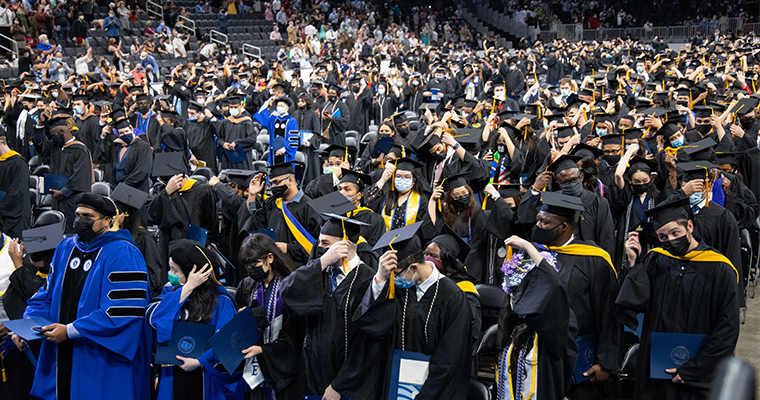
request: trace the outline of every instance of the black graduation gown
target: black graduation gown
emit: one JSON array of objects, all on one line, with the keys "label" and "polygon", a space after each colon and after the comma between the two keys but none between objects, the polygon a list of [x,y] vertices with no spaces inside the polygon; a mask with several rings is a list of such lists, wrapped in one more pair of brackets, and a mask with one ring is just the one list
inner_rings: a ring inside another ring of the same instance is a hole
[{"label": "black graduation gown", "polygon": [[739,230],[746,229],[753,226],[758,216],[758,202],[755,196],[752,192],[741,180],[738,176],[724,172],[722,172],[724,178],[729,179],[731,183],[729,193],[726,192],[724,206],[736,219]]},{"label": "black graduation gown", "polygon": [[[613,317],[617,292],[617,275],[614,269],[602,257],[565,254],[557,253],[557,262],[560,281],[566,289],[569,298],[571,309],[575,315],[578,328],[578,336],[594,333],[596,340],[595,358],[594,363],[599,364],[606,372],[614,372],[618,370],[619,345],[621,332],[621,326]],[[579,387],[577,393],[581,395],[573,398],[587,398],[580,393],[594,390],[588,387],[583,389]],[[596,247],[592,242],[573,240],[570,244],[584,244]],[[582,383],[576,386],[596,386],[592,383]]]},{"label": "black graduation gown", "polygon": [[[282,212],[276,205],[276,198],[272,196],[263,201],[259,195],[255,202],[251,204],[251,210],[246,202],[240,205],[238,212],[238,224],[241,235],[246,235],[250,232],[270,227],[274,230],[278,242],[283,242],[287,244],[287,253],[296,265],[303,265],[308,258],[309,254],[299,243],[288,228]],[[302,198],[286,203],[288,209],[298,222],[316,239],[321,229],[321,219],[318,213],[307,204],[312,199],[301,192]]]},{"label": "black graduation gown", "polygon": [[376,272],[362,263],[350,271],[334,292],[328,270],[322,271],[320,259],[315,259],[298,269],[282,281],[283,309],[290,315],[304,320],[306,328],[306,337],[301,351],[300,383],[301,394],[321,395],[329,385],[344,397],[359,400],[381,398],[383,365],[377,361],[385,357],[381,340],[388,323],[385,317],[390,311],[388,306],[370,310],[366,313],[356,314]]},{"label": "black graduation gown", "polygon": [[152,112],[148,121],[142,118],[136,113],[129,117],[130,122],[133,127],[142,130],[147,135],[146,139],[153,151],[158,151],[161,147],[161,127],[156,118],[156,112]]},{"label": "black graduation gown", "polygon": [[218,248],[222,253],[232,264],[236,266],[236,280],[238,281],[247,276],[247,271],[246,267],[238,264],[238,254],[242,240],[245,236],[240,234],[238,223],[238,211],[245,200],[242,196],[238,195],[236,191],[224,184],[217,184],[212,189],[219,201],[218,208],[222,215],[222,219],[218,243]]},{"label": "black graduation gown", "polygon": [[616,251],[613,263],[620,269],[627,267],[627,258],[625,252],[624,245],[627,238],[627,233],[635,231],[639,233],[639,241],[642,247],[642,254],[653,248],[659,246],[659,244],[652,231],[651,217],[642,221],[637,213],[635,208],[638,206],[645,210],[652,208],[662,201],[662,194],[659,194],[651,187],[643,204],[638,196],[634,196],[633,190],[626,181],[623,191],[614,186],[613,202],[611,206],[613,214],[613,218],[616,222]]},{"label": "black graduation gown", "polygon": [[300,146],[298,149],[306,154],[308,165],[313,166],[307,170],[306,176],[304,178],[304,182],[309,182],[317,178],[321,174],[321,169],[315,166],[321,165],[319,155],[319,147],[321,143],[320,118],[315,111],[308,109],[297,109],[290,113],[297,121],[299,129],[303,131],[310,131],[313,133],[312,137],[309,141],[310,146]]},{"label": "black graduation gown", "polygon": [[[376,97],[373,100],[371,117],[374,121],[375,125],[379,125],[386,119],[393,115],[400,104],[400,98],[396,96],[394,92],[391,89],[390,94]],[[360,133],[364,133],[361,130]]]},{"label": "black graduation gown", "polygon": [[[255,146],[258,131],[249,115],[244,114],[237,123],[233,123],[229,118],[222,121],[219,127],[218,136],[218,144],[221,145],[226,142],[231,143],[235,142],[236,146],[241,146],[247,152]],[[247,154],[247,160],[236,163],[230,163],[225,151],[222,150],[220,160],[220,169],[230,169],[228,168],[250,170],[251,166],[250,154]]]},{"label": "black graduation gown", "polygon": [[0,190],[6,193],[5,197],[0,200],[0,225],[3,231],[14,238],[20,238],[23,230],[29,229],[31,225],[31,205],[29,199],[29,167],[26,160],[20,154],[14,154],[7,157],[0,157]]},{"label": "black graduation gown", "polygon": [[72,132],[77,139],[81,142],[84,143],[88,150],[93,154],[96,152],[101,133],[103,128],[100,124],[100,120],[98,116],[93,114],[91,114],[84,119],[76,118],[75,120],[78,130]]},{"label": "black graduation gown", "polygon": [[381,236],[386,232],[383,218],[378,214],[370,210],[360,210],[353,213],[349,213],[350,218],[369,224],[369,226],[361,226],[360,231],[360,235],[372,246],[374,246]]},{"label": "black graduation gown", "polygon": [[174,240],[187,238],[189,224],[208,230],[207,243],[215,242],[218,235],[219,227],[217,216],[216,201],[210,187],[206,184],[196,181],[189,189],[168,195],[164,188],[160,188],[160,194],[149,204],[149,211],[151,218],[155,221],[161,232],[161,252],[168,260],[168,243]]},{"label": "black graduation gown", "polygon": [[150,189],[151,183],[150,179],[152,170],[153,156],[150,146],[145,139],[138,137],[129,145],[130,149],[125,156],[124,176],[120,179],[116,179],[116,169],[120,151],[122,146],[113,142],[116,138],[114,134],[109,134],[105,140],[100,141],[99,148],[95,158],[98,164],[110,164],[114,166],[114,172],[111,177],[110,184],[112,188],[123,182],[130,186],[148,193]]},{"label": "black graduation gown", "polygon": [[756,171],[760,171],[760,149],[756,146],[737,156],[736,161],[739,170],[746,180],[746,185],[754,195],[756,199],[760,199],[760,174],[756,173]]},{"label": "black graduation gown", "polygon": [[11,320],[23,318],[23,314],[27,306],[28,301],[39,289],[45,283],[47,274],[43,273],[37,266],[33,265],[27,254],[23,260],[23,265],[13,271],[9,278],[9,285],[2,297],[3,308]]},{"label": "black graduation gown", "polygon": [[140,227],[132,238],[143,257],[145,261],[148,271],[150,288],[153,296],[158,296],[162,291],[163,286],[168,282],[168,257],[164,257],[161,252],[154,236],[147,229]]},{"label": "black graduation gown", "polygon": [[710,138],[714,140],[717,144],[713,149],[717,152],[731,152],[735,150],[735,144],[729,132],[723,136],[723,140],[718,140],[718,135],[713,131],[706,135],[707,136],[703,136],[695,129],[686,132],[685,137],[685,143],[692,144],[697,142],[706,138]]},{"label": "black graduation gown", "polygon": [[[522,318],[525,322],[538,336],[538,368],[537,375],[539,400],[548,400],[563,399],[570,386],[578,352],[576,340],[578,329],[574,314],[570,307],[570,300],[565,288],[560,282],[559,276],[550,264],[543,260],[529,272],[513,294],[512,312]],[[503,336],[512,333],[501,332]]]},{"label": "black graduation gown", "polygon": [[206,167],[212,169],[213,173],[218,173],[216,154],[216,146],[215,133],[209,120],[204,116],[202,120],[198,121],[185,121],[184,128],[187,134],[191,151],[197,159],[206,163]]},{"label": "black graduation gown", "polygon": [[[66,218],[65,231],[68,235],[75,233],[73,223],[77,206],[74,199],[77,194],[84,192],[90,192],[93,178],[92,165],[90,161],[90,153],[87,147],[80,142],[74,142],[62,148],[57,148],[50,145],[49,152],[51,159],[51,173],[68,177],[69,180],[61,191],[65,197],[60,199],[54,199],[54,208],[64,213]],[[43,154],[47,152],[43,149]]]},{"label": "black graduation gown", "polygon": [[[614,260],[615,254],[615,227],[612,218],[609,203],[604,197],[583,189],[580,197],[584,206],[584,211],[582,212],[575,230],[576,239],[587,241],[592,241],[610,254]],[[518,218],[517,222],[521,224],[535,224],[537,214],[540,210],[541,206],[540,201],[540,195],[533,196],[530,189],[523,196],[520,204],[518,207]]]},{"label": "black graduation gown", "polygon": [[[338,100],[337,103],[328,103],[320,104],[320,107],[317,109],[321,123],[319,131],[314,133],[316,134],[322,135],[325,129],[328,129],[328,137],[322,139],[322,142],[332,145],[334,144],[342,147],[346,147],[346,132],[348,129],[350,117],[351,113],[349,107],[345,102]],[[334,115],[339,109],[341,117],[334,117],[330,120],[322,118],[322,113],[326,110]]]},{"label": "black graduation gown", "polygon": [[[480,281],[484,274],[484,270],[482,262],[476,262],[482,260],[478,257],[470,259],[469,254],[476,253],[481,254],[487,252],[488,240],[488,236],[485,231],[485,228],[488,223],[488,217],[486,213],[478,207],[471,219],[468,220],[463,213],[458,214],[454,228],[450,227],[462,240],[470,246],[470,251],[465,258],[465,264],[468,274]],[[431,235],[424,235],[422,237],[431,239],[435,236],[442,234],[445,225],[442,213],[436,209],[436,214],[435,234]]]},{"label": "black graduation gown", "polygon": [[[718,366],[723,359],[732,356],[739,334],[738,295],[736,290],[737,272],[724,262],[703,262],[683,261],[650,251],[628,271],[616,301],[617,308],[616,317],[628,327],[635,330],[638,324],[636,313],[644,313],[643,325],[636,372],[634,399],[707,399],[711,384]],[[651,332],[702,334],[708,335],[699,352],[677,370],[685,384],[675,384],[668,380],[650,380]],[[716,251],[694,237],[700,242],[695,251]]]},{"label": "black graduation gown", "polygon": [[357,131],[362,134],[368,131],[371,110],[373,106],[372,102],[373,98],[372,90],[366,87],[363,92],[357,96],[353,93],[349,93],[344,102],[348,107],[350,114],[349,121],[346,130],[352,130]]},{"label": "black graduation gown", "polygon": [[[331,193],[337,190],[337,186],[334,185],[334,181],[333,174],[321,174],[317,179],[313,180],[307,184],[303,192],[311,198],[315,199]],[[318,164],[314,166],[318,166]]]}]

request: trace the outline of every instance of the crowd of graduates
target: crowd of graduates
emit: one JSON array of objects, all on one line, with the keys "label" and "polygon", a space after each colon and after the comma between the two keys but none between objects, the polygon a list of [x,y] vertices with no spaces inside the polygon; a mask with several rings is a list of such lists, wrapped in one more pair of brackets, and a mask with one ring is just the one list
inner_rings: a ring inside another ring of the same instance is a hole
[{"label": "crowd of graduates", "polygon": [[[661,41],[537,42],[524,49],[413,46],[394,55],[343,56],[322,61],[311,71],[285,71],[279,63],[250,57],[235,65],[229,58],[176,67],[159,85],[73,74],[66,83],[37,81],[31,76],[5,81],[0,142],[0,264],[1,320],[46,319],[37,329],[40,340],[29,340],[21,331],[1,325],[4,398],[247,399],[384,399],[707,399],[719,364],[733,355],[748,288],[754,288],[753,237],[758,237],[759,145],[760,37],[720,35],[673,49]],[[237,350],[240,340],[205,347],[202,353],[159,362],[156,347],[210,341],[196,336],[205,325],[219,336],[252,314],[245,331],[258,331],[258,342]]]}]

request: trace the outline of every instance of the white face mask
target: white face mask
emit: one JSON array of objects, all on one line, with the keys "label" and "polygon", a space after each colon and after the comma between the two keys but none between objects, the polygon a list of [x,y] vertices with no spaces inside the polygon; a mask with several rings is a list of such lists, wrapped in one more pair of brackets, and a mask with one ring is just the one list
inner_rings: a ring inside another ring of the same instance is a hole
[{"label": "white face mask", "polygon": [[276,107],[276,110],[279,115],[286,115],[288,111],[288,108],[286,107],[278,107],[280,106]]}]

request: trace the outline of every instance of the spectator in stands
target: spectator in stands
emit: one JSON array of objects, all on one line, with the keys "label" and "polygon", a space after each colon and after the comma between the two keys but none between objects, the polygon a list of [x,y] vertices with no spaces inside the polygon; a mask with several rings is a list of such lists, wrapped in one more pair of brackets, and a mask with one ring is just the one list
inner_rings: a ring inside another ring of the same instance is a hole
[{"label": "spectator in stands", "polygon": [[171,30],[170,28],[166,26],[165,22],[162,18],[157,28],[156,29],[156,33],[159,35],[169,37],[171,34]]},{"label": "spectator in stands", "polygon": [[125,59],[125,58],[121,50],[122,44],[121,40],[118,41],[114,38],[110,38],[108,42],[107,55],[111,55],[113,57],[111,63],[118,66],[121,64],[121,60]]},{"label": "spectator in stands", "polygon": [[173,33],[173,38],[172,43],[174,50],[174,58],[187,58],[187,52],[185,47],[189,42],[189,34],[185,36],[184,40],[176,29]]},{"label": "spectator in stands", "polygon": [[203,0],[201,0],[196,4],[195,9],[195,13],[198,14],[205,14],[207,11],[208,4],[203,2]]},{"label": "spectator in stands", "polygon": [[[3,0],[0,4],[0,34],[10,37],[11,35],[11,27],[13,22],[14,14],[8,7],[7,9],[7,3]],[[4,40],[2,44],[5,44]]]},{"label": "spectator in stands", "polygon": [[[104,28],[106,29],[106,33],[108,37],[119,38],[120,34],[120,20],[116,16],[115,12],[112,8],[109,12],[109,16],[105,18],[104,23]],[[145,22],[147,26],[150,22]],[[85,17],[86,19],[86,12]]]},{"label": "spectator in stands", "polygon": [[146,52],[142,52],[140,56],[141,62],[140,61],[141,66],[145,69],[146,74],[149,78],[153,74],[155,75],[154,79],[150,79],[155,82],[157,79],[159,72],[159,68],[157,63],[154,57]]},{"label": "spectator in stands", "polygon": [[288,26],[286,30],[288,37],[288,41],[295,44],[298,40],[298,28],[294,23],[292,20],[288,22]]},{"label": "spectator in stands", "polygon": [[[84,14],[85,18],[85,20],[91,23],[94,19],[94,7],[92,3],[92,0],[80,0],[80,11]],[[113,8],[110,10],[113,11]]]},{"label": "spectator in stands", "polygon": [[46,56],[51,54],[55,51],[55,47],[51,46],[48,38],[46,34],[43,34],[39,35],[39,42],[35,49],[36,50],[42,50],[42,56]]},{"label": "spectator in stands", "polygon": [[130,53],[133,57],[134,56],[138,55],[141,51],[141,47],[140,42],[138,38],[134,38],[132,43],[130,47]]},{"label": "spectator in stands", "polygon": [[68,17],[69,11],[63,8],[63,3],[57,2],[55,6],[52,11],[54,17],[55,27],[57,34],[57,39],[61,41],[69,38],[69,32],[70,26]]},{"label": "spectator in stands", "polygon": [[28,48],[20,48],[19,51],[20,56],[18,62],[19,74],[30,73],[32,65],[32,59],[30,55],[30,52]]},{"label": "spectator in stands", "polygon": [[269,39],[273,41],[277,41],[282,40],[282,37],[278,29],[277,25],[275,25],[274,24],[273,29],[269,36]]},{"label": "spectator in stands", "polygon": [[71,68],[63,60],[63,54],[60,52],[55,53],[55,58],[52,62],[48,72],[51,79],[63,83],[67,81],[69,76],[72,72]]},{"label": "spectator in stands", "polygon": [[20,19],[16,17],[13,22],[13,24],[10,29],[11,36],[16,43],[19,51],[22,49],[27,47],[26,40],[26,35],[27,31],[25,27],[20,23]]},{"label": "spectator in stands", "polygon": [[281,8],[277,13],[275,18],[277,23],[278,23],[280,32],[283,33],[287,33],[287,26],[288,22],[286,13],[283,11],[285,10]]},{"label": "spectator in stands", "polygon": [[598,17],[596,13],[594,13],[588,20],[588,25],[589,29],[597,29],[599,26],[599,21]]},{"label": "spectator in stands", "polygon": [[163,54],[172,55],[174,54],[174,49],[170,41],[165,37],[161,37],[160,36],[158,45],[156,48],[159,54]]},{"label": "spectator in stands", "polygon": [[201,48],[200,53],[199,51],[201,61],[212,61],[214,57],[215,45],[216,44],[211,43],[207,43]]},{"label": "spectator in stands", "polygon": [[145,24],[143,31],[143,35],[149,38],[153,38],[156,34],[156,30],[152,28],[152,26],[151,21],[146,21]]},{"label": "spectator in stands", "polygon": [[79,12],[76,20],[73,24],[71,28],[71,35],[76,41],[80,45],[89,45],[87,38],[88,36],[88,24],[83,13]]},{"label": "spectator in stands", "polygon": [[220,31],[225,34],[227,34],[228,30],[228,18],[227,11],[228,10],[223,7],[221,7],[218,12],[217,17],[218,18]]},{"label": "spectator in stands", "polygon": [[39,5],[37,10],[34,14],[34,19],[35,31],[39,34],[49,34],[52,27],[47,26],[50,24],[50,19],[52,16],[48,11],[43,5]]},{"label": "spectator in stands", "polygon": [[130,24],[129,20],[130,12],[129,8],[126,6],[124,1],[120,1],[117,3],[117,7],[116,11],[119,17],[121,28],[127,31],[127,32],[131,32]]},{"label": "spectator in stands", "polygon": [[274,13],[277,13],[282,9],[280,0],[273,0],[272,5],[272,9]]},{"label": "spectator in stands", "polygon": [[86,54],[82,53],[78,53],[75,62],[75,69],[77,74],[84,74],[89,73],[89,63],[93,61],[92,58],[92,47],[88,46],[87,52]]}]

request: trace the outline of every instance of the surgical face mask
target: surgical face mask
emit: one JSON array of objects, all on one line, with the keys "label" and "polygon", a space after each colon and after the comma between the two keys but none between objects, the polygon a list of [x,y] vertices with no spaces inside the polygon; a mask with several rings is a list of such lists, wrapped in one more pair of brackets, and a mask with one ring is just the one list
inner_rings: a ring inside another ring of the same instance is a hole
[{"label": "surgical face mask", "polygon": [[417,86],[418,86],[420,82],[416,80],[414,81],[412,81],[412,85]]},{"label": "surgical face mask", "polygon": [[168,271],[168,281],[174,288],[178,288],[182,286],[180,282],[180,275],[178,275],[170,271],[169,273]]},{"label": "surgical face mask", "polygon": [[639,195],[644,193],[645,192],[649,189],[651,185],[651,181],[643,184],[631,184],[631,186],[634,192]]},{"label": "surgical face mask", "polygon": [[679,138],[670,142],[672,148],[678,148],[684,145],[684,138],[682,137]]},{"label": "surgical face mask", "polygon": [[241,80],[240,83],[241,86],[246,87],[248,86],[248,81],[246,80]]},{"label": "surgical face mask", "polygon": [[718,79],[722,79],[723,75],[722,73],[716,73],[715,76]]},{"label": "surgical face mask", "polygon": [[187,120],[190,121],[197,121],[198,117],[197,115],[193,116],[188,116]]},{"label": "surgical face mask", "polygon": [[386,91],[385,92],[385,88],[381,87],[379,88],[378,89],[378,94],[381,95],[385,95]]},{"label": "surgical face mask", "polygon": [[400,81],[400,80],[396,82],[397,87],[402,87],[403,85],[403,81]]},{"label": "surgical face mask", "polygon": [[77,114],[82,115],[84,112],[83,107],[79,106],[75,106],[74,108],[74,112]]},{"label": "surgical face mask", "polygon": [[699,204],[702,202],[704,193],[702,192],[698,192],[691,194],[689,197],[689,202],[691,206],[694,206]]},{"label": "surgical face mask", "polygon": [[288,111],[288,108],[286,107],[277,106],[276,109],[277,113],[282,116],[282,115],[286,115]]},{"label": "surgical face mask", "polygon": [[495,98],[500,101],[505,101],[506,99],[506,93],[501,93],[497,94],[494,94],[494,98]]},{"label": "surgical face mask", "polygon": [[516,65],[510,65],[509,68],[510,71],[512,71],[516,69]]},{"label": "surgical face mask", "polygon": [[595,128],[596,135],[599,137],[602,137],[607,135],[608,134],[607,129],[603,129]]},{"label": "surgical face mask", "polygon": [[621,156],[619,155],[604,155],[603,158],[609,165],[616,165],[620,160]]},{"label": "surgical face mask", "polygon": [[661,245],[663,249],[676,256],[681,257],[685,256],[688,252],[691,243],[686,234],[682,236],[668,241],[661,242]]},{"label": "surgical face mask", "polygon": [[560,93],[562,97],[566,97],[570,95],[572,91],[564,89],[560,89]]},{"label": "surgical face mask", "polygon": [[411,281],[407,281],[405,276],[395,276],[394,281],[395,286],[403,289],[407,289],[412,287],[415,285],[414,274]]},{"label": "surgical face mask", "polygon": [[706,124],[697,124],[695,127],[695,128],[699,133],[703,135],[708,133],[712,129],[712,125]]},{"label": "surgical face mask", "polygon": [[240,111],[239,109],[234,109],[230,108],[229,111],[230,115],[234,117],[238,116],[238,115]]},{"label": "surgical face mask", "polygon": [[643,67],[641,67],[637,66],[636,69],[637,73],[641,74],[645,72],[645,68]]},{"label": "surgical face mask", "polygon": [[413,183],[413,178],[405,178],[395,177],[394,180],[394,185],[396,190],[401,193],[405,193],[412,189]]},{"label": "surgical face mask", "polygon": [[478,67],[477,66],[473,66],[473,71],[476,72],[478,71]]},{"label": "surgical face mask", "polygon": [[538,225],[533,226],[531,239],[535,242],[541,244],[547,245],[553,242],[562,235],[554,231],[561,225],[561,224],[549,229],[540,228]]},{"label": "surgical face mask", "polygon": [[508,151],[507,150],[506,146],[502,144],[498,144],[497,147],[497,152],[500,154],[504,154]]},{"label": "surgical face mask", "polygon": [[582,180],[579,178],[559,184],[563,194],[571,196],[579,196],[582,192],[583,187],[582,184]]},{"label": "surgical face mask", "polygon": [[57,56],[56,61],[60,63],[60,61],[61,63],[63,59],[59,57],[58,58]]},{"label": "surgical face mask", "polygon": [[52,92],[51,95],[53,98],[57,98],[58,96],[58,92]]},{"label": "surgical face mask", "polygon": [[274,186],[270,189],[272,190],[272,195],[277,198],[282,198],[288,190],[289,188],[288,186],[283,184],[284,185]]},{"label": "surgical face mask", "polygon": [[334,173],[337,170],[341,168],[339,167],[333,166],[330,166],[323,168],[323,174],[325,174],[325,175]]}]

